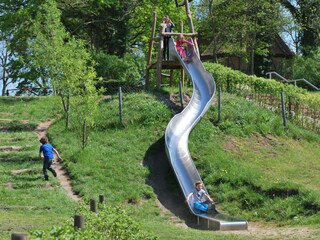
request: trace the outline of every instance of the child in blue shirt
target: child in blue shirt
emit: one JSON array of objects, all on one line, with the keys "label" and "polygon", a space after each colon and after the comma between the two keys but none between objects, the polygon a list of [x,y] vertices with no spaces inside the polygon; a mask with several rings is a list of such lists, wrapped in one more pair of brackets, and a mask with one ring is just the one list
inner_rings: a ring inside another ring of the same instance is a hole
[{"label": "child in blue shirt", "polygon": [[49,145],[47,137],[43,137],[39,140],[42,145],[40,146],[39,155],[40,158],[43,158],[43,172],[45,180],[47,181],[49,180],[47,172],[47,170],[51,171],[54,177],[58,176],[57,175],[55,171],[51,166],[54,158],[54,154],[56,155],[59,161],[62,161],[62,159],[59,154],[57,150],[50,144]]},{"label": "child in blue shirt", "polygon": [[192,204],[195,209],[205,213],[210,209],[214,210],[215,208],[213,199],[211,198],[203,188],[204,187],[202,182],[201,181],[197,181],[195,184],[195,190],[188,195],[186,199],[186,202],[189,202],[191,197],[192,197]]}]

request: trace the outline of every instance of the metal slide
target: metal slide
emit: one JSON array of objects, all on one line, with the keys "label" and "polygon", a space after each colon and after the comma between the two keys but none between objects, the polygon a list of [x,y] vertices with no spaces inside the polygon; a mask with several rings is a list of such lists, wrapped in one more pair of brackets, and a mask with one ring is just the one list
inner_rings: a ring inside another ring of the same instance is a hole
[{"label": "metal slide", "polygon": [[[173,38],[171,38],[169,42],[170,59],[179,61],[193,82],[193,93],[190,102],[181,113],[175,115],[168,124],[165,133],[165,142],[167,155],[185,197],[191,192],[194,191],[194,183],[202,178],[199,174],[190,155],[188,147],[188,138],[191,131],[208,109],[212,103],[216,88],[214,78],[204,68],[202,63],[196,53],[194,48],[191,48],[189,54],[191,59],[187,62],[183,61],[176,50]],[[193,200],[191,199],[188,204],[191,213],[197,216],[198,223],[209,229],[220,230],[238,230],[247,229],[248,225],[247,221],[234,218],[218,212],[216,213],[199,213],[193,207]]]}]

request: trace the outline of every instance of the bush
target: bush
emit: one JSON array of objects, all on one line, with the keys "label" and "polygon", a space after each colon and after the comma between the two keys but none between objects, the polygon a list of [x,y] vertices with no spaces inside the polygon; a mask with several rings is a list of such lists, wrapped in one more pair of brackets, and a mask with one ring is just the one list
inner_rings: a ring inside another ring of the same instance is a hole
[{"label": "bush", "polygon": [[98,214],[90,211],[86,205],[82,203],[75,212],[78,214],[84,216],[85,225],[84,229],[75,230],[73,224],[73,219],[66,222],[64,226],[60,227],[55,226],[48,230],[42,230],[32,231],[30,234],[30,239],[36,238],[39,239],[51,240],[56,239],[75,239],[79,240],[84,239],[109,239],[128,240],[132,239],[137,240],[153,240],[157,238],[141,230],[141,227],[127,215],[125,211],[118,206],[112,206],[105,204],[99,204]]}]

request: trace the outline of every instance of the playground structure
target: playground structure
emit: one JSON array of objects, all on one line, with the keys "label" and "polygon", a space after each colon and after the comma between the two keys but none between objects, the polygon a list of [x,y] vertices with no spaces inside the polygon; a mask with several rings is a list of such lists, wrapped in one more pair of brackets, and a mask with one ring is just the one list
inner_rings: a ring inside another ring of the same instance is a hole
[{"label": "playground structure", "polygon": [[[183,33],[183,25],[184,24],[180,23],[180,32],[176,33],[174,32],[166,33],[163,25],[160,26],[159,36],[156,36],[156,32],[157,16],[155,12],[153,14],[153,20],[152,31],[151,36],[149,40],[149,49],[147,58],[146,77],[146,87],[150,86],[150,69],[156,69],[156,87],[159,89],[162,83],[162,77],[169,77],[170,86],[172,82],[173,70],[176,69],[181,70],[181,81],[183,85],[185,77],[184,69],[178,61],[172,61],[171,59],[168,61],[163,61],[162,53],[164,48],[164,37],[178,36],[182,34],[183,36],[187,37],[191,37],[198,56],[199,56],[199,52],[198,48],[197,39],[198,34],[194,30],[192,18],[190,10],[189,5],[190,0],[186,0],[180,5],[177,0],[175,0],[177,7],[181,6],[185,6],[189,27],[191,33]],[[152,52],[156,41],[158,43],[157,60],[155,63],[152,63]],[[170,69],[170,74],[168,75],[162,73],[162,69]]]},{"label": "playground structure", "polygon": [[[194,30],[188,0],[184,0],[191,33],[183,33],[183,27],[181,27],[181,33],[164,33],[164,26],[160,26],[160,37],[155,37],[156,21],[156,15],[154,12],[152,35],[149,44],[149,50],[146,77],[146,85],[149,86],[150,69],[156,69],[156,82],[157,88],[160,88],[163,74],[161,73],[162,69],[170,69],[170,73],[169,77],[172,78],[172,73],[173,69],[181,69],[181,78],[184,79],[184,70],[187,73],[193,84],[193,93],[189,104],[179,113],[174,116],[167,125],[165,132],[165,147],[168,158],[185,198],[194,190],[194,183],[202,180],[191,157],[188,147],[188,140],[190,132],[201,119],[211,105],[215,94],[216,89],[215,82],[211,74],[206,71],[200,59],[196,37],[197,35]],[[244,230],[248,228],[247,221],[235,218],[224,214],[217,211],[208,213],[200,212],[193,207],[196,200],[192,198],[187,204],[191,213],[196,216],[198,225],[205,229],[218,230]],[[165,36],[176,36],[181,34],[187,36],[192,37],[193,45],[190,49],[188,62],[183,60],[177,50],[173,38],[171,37],[169,41],[169,57],[168,61],[162,61],[164,38]],[[157,63],[151,64],[153,45],[155,40],[160,41],[158,50]]]}]

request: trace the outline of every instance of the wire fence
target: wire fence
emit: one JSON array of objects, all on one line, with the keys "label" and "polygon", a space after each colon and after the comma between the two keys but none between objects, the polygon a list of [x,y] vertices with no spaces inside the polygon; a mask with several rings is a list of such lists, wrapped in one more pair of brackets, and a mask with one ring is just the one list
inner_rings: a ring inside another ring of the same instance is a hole
[{"label": "wire fence", "polygon": [[286,93],[283,93],[284,99],[284,106],[281,100],[281,92],[269,92],[269,93],[257,91],[253,89],[248,88],[244,90],[243,88],[236,87],[228,91],[234,93],[247,99],[251,101],[257,102],[259,105],[279,114],[285,113],[285,117],[289,119],[293,123],[302,127],[313,131],[320,132],[320,106],[314,104],[313,106],[307,105],[302,102],[300,98],[294,96],[286,95]]}]

